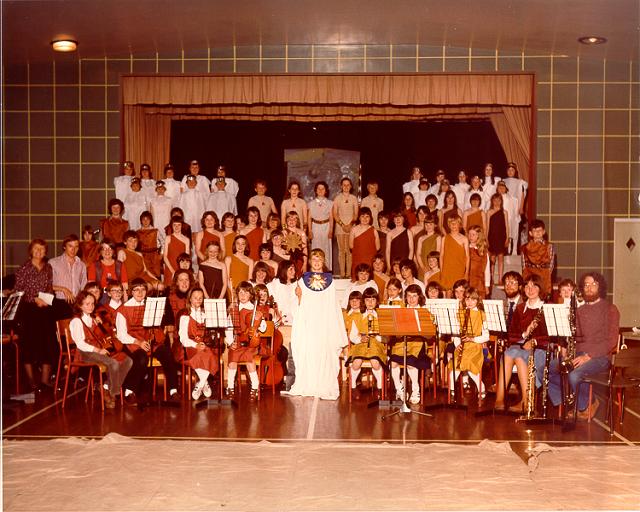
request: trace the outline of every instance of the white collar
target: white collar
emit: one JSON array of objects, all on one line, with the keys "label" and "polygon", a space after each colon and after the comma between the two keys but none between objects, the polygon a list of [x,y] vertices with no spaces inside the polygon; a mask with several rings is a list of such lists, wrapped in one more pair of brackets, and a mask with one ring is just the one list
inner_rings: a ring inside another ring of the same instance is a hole
[{"label": "white collar", "polygon": [[144,306],[145,303],[144,300],[142,302],[138,302],[132,297],[123,305],[126,306]]},{"label": "white collar", "polygon": [[528,299],[525,305],[525,310],[530,309],[538,309],[542,307],[543,302],[539,297],[533,304],[530,304]]},{"label": "white collar", "polygon": [[122,304],[122,302],[117,302],[113,299],[112,298],[109,302],[109,306],[114,309],[114,310],[119,308]]},{"label": "white collar", "polygon": [[365,312],[364,314],[368,316],[372,316],[374,318],[378,318],[378,316],[376,310],[365,310]]},{"label": "white collar", "polygon": [[195,309],[191,309],[190,317],[197,321],[195,322],[201,323],[203,322],[205,318],[205,314],[203,309]]},{"label": "white collar", "polygon": [[238,305],[238,309],[239,311],[244,310],[249,310],[253,311],[254,307],[253,303],[249,302],[245,302],[247,303],[239,303]]},{"label": "white collar", "polygon": [[89,327],[91,327],[93,324],[93,318],[91,315],[84,313],[83,313],[81,317],[82,322]]}]

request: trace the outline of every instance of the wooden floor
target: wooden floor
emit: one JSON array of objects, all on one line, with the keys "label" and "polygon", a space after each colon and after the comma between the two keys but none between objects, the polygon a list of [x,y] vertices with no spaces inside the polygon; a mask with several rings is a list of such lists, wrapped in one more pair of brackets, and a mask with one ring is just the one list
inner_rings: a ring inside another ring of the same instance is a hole
[{"label": "wooden floor", "polygon": [[[383,420],[382,416],[389,413],[389,409],[369,408],[370,394],[364,391],[349,404],[346,386],[339,401],[326,401],[310,398],[273,396],[269,389],[263,391],[261,402],[249,403],[247,389],[243,383],[237,407],[214,406],[197,409],[192,401],[183,400],[179,407],[150,406],[143,409],[118,405],[115,410],[101,411],[98,399],[84,403],[84,389],[79,388],[62,409],[61,394],[38,394],[34,404],[17,403],[4,399],[2,424],[4,438],[21,439],[68,437],[100,438],[111,432],[135,438],[248,441],[268,440],[273,441],[385,442],[400,443],[478,443],[484,439],[510,442],[514,450],[525,458],[524,450],[533,443],[541,442],[562,446],[577,444],[640,444],[640,397],[636,394],[627,399],[624,425],[616,424],[615,434],[611,437],[604,421],[604,399],[595,418],[590,422],[578,421],[575,430],[563,433],[560,424],[529,426],[516,422],[513,416],[490,415],[476,418],[477,398],[469,393],[462,398],[469,407],[468,412],[445,409],[434,411],[432,418],[413,414],[399,415]],[[483,407],[491,408],[493,400],[490,394]],[[430,396],[426,405],[435,402]]]}]

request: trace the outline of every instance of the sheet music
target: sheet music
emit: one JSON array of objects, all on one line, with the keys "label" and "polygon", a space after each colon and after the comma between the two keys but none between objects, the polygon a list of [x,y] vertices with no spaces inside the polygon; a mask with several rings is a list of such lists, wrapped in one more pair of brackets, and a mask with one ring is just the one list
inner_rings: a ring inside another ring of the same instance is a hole
[{"label": "sheet music", "polygon": [[2,317],[3,321],[14,321],[19,305],[24,294],[24,291],[18,291],[10,295],[2,310]]},{"label": "sheet music", "polygon": [[502,300],[483,300],[483,304],[486,317],[487,326],[489,331],[506,333],[508,330],[506,324],[506,320],[504,312],[504,304]]},{"label": "sheet music", "polygon": [[226,303],[225,299],[204,299],[205,321],[205,326],[208,328],[222,328],[233,327],[228,318]]},{"label": "sheet music", "polygon": [[146,299],[142,327],[156,327],[161,325],[165,311],[166,297],[147,297]]},{"label": "sheet music", "polygon": [[427,299],[425,305],[425,306],[435,318],[439,334],[459,334],[460,328],[457,312],[459,308],[459,302],[455,299]]},{"label": "sheet music", "polygon": [[569,306],[564,304],[543,304],[543,311],[546,325],[549,336],[562,337],[571,337],[571,330],[569,322]]}]

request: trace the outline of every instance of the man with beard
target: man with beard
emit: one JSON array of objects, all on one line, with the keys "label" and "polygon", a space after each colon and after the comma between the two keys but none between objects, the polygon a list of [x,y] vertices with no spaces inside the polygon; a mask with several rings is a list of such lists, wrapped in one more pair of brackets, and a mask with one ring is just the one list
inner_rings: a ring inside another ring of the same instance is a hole
[{"label": "man with beard", "polygon": [[[572,392],[576,393],[578,386],[585,377],[602,372],[608,369],[610,361],[609,357],[616,347],[618,338],[620,314],[616,306],[606,301],[607,289],[607,284],[602,274],[591,272],[581,276],[578,287],[582,293],[585,303],[576,310],[576,356],[573,360],[573,368],[568,378]],[[561,385],[561,379],[558,361],[554,360],[550,366],[549,385],[548,395],[554,406],[558,406],[562,402]],[[594,416],[600,403],[596,397],[593,402],[590,414],[588,410],[589,400],[588,393],[582,392],[577,403],[578,417],[585,419],[589,419]]]}]

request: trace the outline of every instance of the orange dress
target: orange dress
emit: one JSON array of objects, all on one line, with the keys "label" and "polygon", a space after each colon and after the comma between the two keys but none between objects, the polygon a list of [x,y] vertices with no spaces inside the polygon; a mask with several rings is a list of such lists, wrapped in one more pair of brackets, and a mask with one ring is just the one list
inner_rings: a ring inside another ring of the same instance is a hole
[{"label": "orange dress", "polygon": [[129,230],[129,225],[128,221],[118,218],[108,217],[100,221],[100,228],[102,232],[103,238],[108,238],[118,244],[123,243],[123,236],[126,231]]},{"label": "orange dress", "polygon": [[255,261],[258,261],[260,258],[259,251],[259,247],[262,243],[264,235],[264,231],[261,227],[257,227],[245,235],[248,241],[249,257]]},{"label": "orange dress", "polygon": [[532,274],[539,276],[544,284],[545,288],[543,295],[552,292],[551,280],[552,268],[552,251],[551,246],[548,242],[544,241],[542,243],[531,240],[526,244],[521,247],[521,252],[523,256],[523,276],[525,279]]},{"label": "orange dress", "polygon": [[352,263],[351,272],[352,280],[357,280],[357,276],[355,270],[358,265],[362,263],[365,263],[370,266],[376,253],[375,240],[375,228],[371,226],[354,239],[352,253]]},{"label": "orange dress", "polygon": [[[180,240],[174,235],[172,234],[170,238],[168,249],[168,259],[175,271],[178,266],[177,260],[178,256],[186,251],[186,244]],[[164,273],[164,279],[165,285],[171,285],[173,278],[173,274],[167,266],[165,266]]]},{"label": "orange dress", "polygon": [[484,254],[480,255],[477,248],[471,246],[469,249],[470,260],[469,267],[469,285],[474,288],[481,294],[483,299],[487,291],[485,285],[485,271],[488,258],[488,254],[486,250]]},{"label": "orange dress", "polygon": [[239,258],[235,255],[231,255],[231,260],[229,272],[232,285],[234,289],[237,287],[240,282],[249,280],[249,266]]},{"label": "orange dress", "polygon": [[440,283],[445,290],[450,290],[455,282],[465,278],[466,260],[466,256],[464,246],[460,244],[448,233],[443,240],[444,254],[443,263],[441,269],[441,274]]},{"label": "orange dress", "polygon": [[141,229],[137,231],[140,244],[140,250],[142,253],[146,267],[150,272],[156,276],[160,276],[162,256],[159,254],[158,245],[158,231],[155,227],[151,229]]},{"label": "orange dress", "polygon": [[[220,238],[215,234],[211,233],[205,229],[203,232],[203,236],[199,250],[201,253],[206,255],[206,248],[208,243],[214,241],[220,243]],[[203,260],[198,259],[202,262]]]},{"label": "orange dress", "polygon": [[[218,371],[219,365],[218,359],[211,349],[207,347],[203,350],[198,350],[192,347],[186,347],[186,358],[190,366],[194,369],[206,369],[211,375],[215,375]],[[188,331],[189,339],[197,342],[201,342],[205,340],[206,331],[204,323],[199,323],[191,316],[189,316]]]},{"label": "orange dress", "polygon": [[224,239],[225,255],[229,256],[233,254],[233,243],[237,234],[233,231],[230,232],[224,235]]},{"label": "orange dress", "polygon": [[483,221],[483,213],[480,209],[478,211],[472,214],[468,215],[467,219],[467,223],[465,227],[467,230],[472,226],[476,225],[480,227],[484,230]]}]

